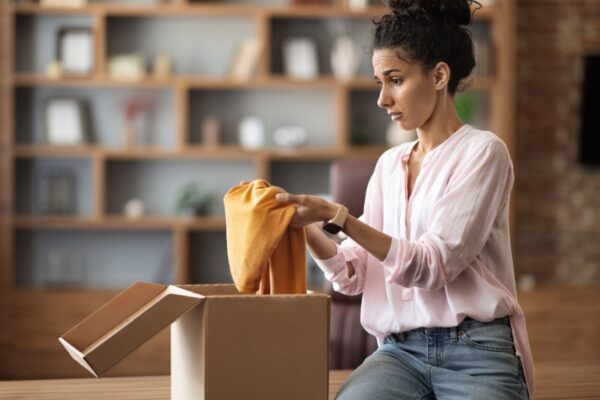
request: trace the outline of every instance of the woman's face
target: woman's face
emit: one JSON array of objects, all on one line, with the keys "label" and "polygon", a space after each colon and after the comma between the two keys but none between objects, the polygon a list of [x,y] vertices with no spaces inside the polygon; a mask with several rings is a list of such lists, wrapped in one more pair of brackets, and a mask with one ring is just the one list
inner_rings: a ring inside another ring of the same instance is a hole
[{"label": "woman's face", "polygon": [[380,92],[377,104],[380,108],[385,108],[393,121],[397,122],[404,130],[411,130],[422,127],[430,118],[435,107],[437,94],[435,83],[434,73],[425,73],[420,63],[404,61],[398,57],[398,49],[375,49],[372,59],[375,78],[380,87]]}]

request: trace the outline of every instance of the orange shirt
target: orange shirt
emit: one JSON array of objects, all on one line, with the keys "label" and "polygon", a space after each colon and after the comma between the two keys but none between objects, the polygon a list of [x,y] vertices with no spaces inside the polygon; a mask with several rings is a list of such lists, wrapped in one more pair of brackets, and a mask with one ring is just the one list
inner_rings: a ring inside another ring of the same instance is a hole
[{"label": "orange shirt", "polygon": [[297,206],[279,202],[275,197],[280,190],[272,186],[266,180],[258,179],[247,184],[232,187],[224,197],[228,259],[232,276],[237,289],[243,293],[275,294],[306,293],[306,252],[304,228],[293,228],[289,226]]}]

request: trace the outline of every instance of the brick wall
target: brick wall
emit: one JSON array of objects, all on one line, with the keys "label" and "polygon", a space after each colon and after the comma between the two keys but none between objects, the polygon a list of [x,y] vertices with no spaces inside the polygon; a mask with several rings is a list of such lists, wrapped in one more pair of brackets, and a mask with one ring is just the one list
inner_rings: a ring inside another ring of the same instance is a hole
[{"label": "brick wall", "polygon": [[600,0],[522,0],[518,2],[516,117],[516,191],[516,235],[514,242],[517,273],[533,273],[539,282],[559,282],[582,283],[600,280],[600,168],[593,169],[580,166],[576,160],[580,125],[581,87],[583,79],[583,55],[587,53],[600,54]]}]

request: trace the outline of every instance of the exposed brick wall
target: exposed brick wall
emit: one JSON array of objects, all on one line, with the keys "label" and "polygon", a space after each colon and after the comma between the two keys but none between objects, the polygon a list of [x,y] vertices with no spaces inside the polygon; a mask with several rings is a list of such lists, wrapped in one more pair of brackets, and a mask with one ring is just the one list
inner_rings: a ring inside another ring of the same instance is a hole
[{"label": "exposed brick wall", "polygon": [[600,280],[600,169],[583,168],[576,160],[580,125],[581,89],[583,78],[583,55],[587,53],[600,54],[600,0],[520,0],[518,6],[517,58],[516,169],[516,217],[515,258],[517,273],[533,273],[540,282],[566,282],[583,283]]}]

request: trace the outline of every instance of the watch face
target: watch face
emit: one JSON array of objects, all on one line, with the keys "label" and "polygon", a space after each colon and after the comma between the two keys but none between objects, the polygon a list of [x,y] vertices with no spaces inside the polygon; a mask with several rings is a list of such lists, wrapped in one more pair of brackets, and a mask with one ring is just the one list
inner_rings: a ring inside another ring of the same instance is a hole
[{"label": "watch face", "polygon": [[326,222],[322,227],[322,229],[332,234],[336,234],[341,231],[342,228],[340,226],[330,222]]}]

